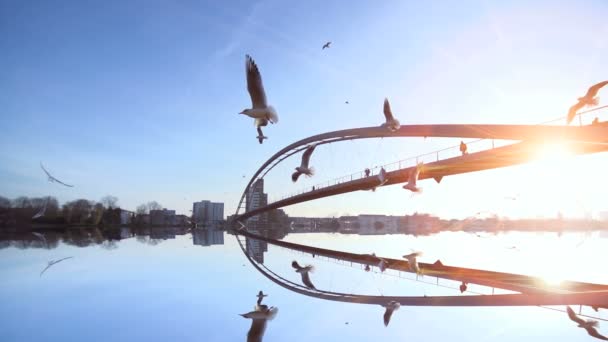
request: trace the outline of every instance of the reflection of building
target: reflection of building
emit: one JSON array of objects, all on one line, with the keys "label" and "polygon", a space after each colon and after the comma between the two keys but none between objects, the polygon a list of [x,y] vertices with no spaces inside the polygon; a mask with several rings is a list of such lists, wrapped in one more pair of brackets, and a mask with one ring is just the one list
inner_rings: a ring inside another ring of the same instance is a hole
[{"label": "reflection of building", "polygon": [[[259,263],[264,264],[264,252],[266,252],[268,247],[267,242],[259,240],[250,238],[246,238],[246,250],[248,255],[252,258]],[[256,230],[251,232],[255,234],[259,234]]]},{"label": "reflection of building", "polygon": [[220,230],[213,228],[209,228],[205,229],[192,229],[193,240],[193,244],[203,246],[220,245],[224,245],[224,232]]},{"label": "reflection of building", "polygon": [[175,210],[161,209],[163,210],[150,210],[150,225],[160,225],[171,226],[176,225],[176,219]]},{"label": "reflection of building", "polygon": [[359,215],[358,220],[360,227],[358,233],[361,234],[394,234],[398,233],[399,227],[399,217],[392,216],[378,215]]},{"label": "reflection of building", "polygon": [[[264,193],[264,179],[258,179],[249,189],[246,200],[246,211],[250,211],[267,205],[267,194]],[[248,223],[253,223],[261,227],[267,224],[267,213],[263,213],[252,217],[248,219]]]},{"label": "reflection of building", "polygon": [[193,219],[195,223],[204,225],[213,224],[223,221],[224,217],[224,203],[217,203],[206,200],[201,200],[203,201],[193,203]]}]

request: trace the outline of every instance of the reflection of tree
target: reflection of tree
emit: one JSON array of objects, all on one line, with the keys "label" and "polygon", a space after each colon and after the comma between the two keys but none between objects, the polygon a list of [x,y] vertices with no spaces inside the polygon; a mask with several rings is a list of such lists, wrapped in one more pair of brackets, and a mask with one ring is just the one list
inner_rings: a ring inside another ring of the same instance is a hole
[{"label": "reflection of tree", "polygon": [[74,201],[68,202],[63,205],[63,213],[67,223],[85,224],[92,214],[93,208],[93,203],[85,199],[79,199]]},{"label": "reflection of tree", "polygon": [[104,249],[109,250],[113,250],[118,248],[118,246],[116,240],[106,240],[102,242],[101,247]]}]

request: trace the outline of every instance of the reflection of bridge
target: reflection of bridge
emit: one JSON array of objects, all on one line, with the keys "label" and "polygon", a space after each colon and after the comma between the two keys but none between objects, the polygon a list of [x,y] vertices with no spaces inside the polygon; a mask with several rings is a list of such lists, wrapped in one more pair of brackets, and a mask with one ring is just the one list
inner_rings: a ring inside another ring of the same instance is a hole
[{"label": "reflection of bridge", "polygon": [[[248,240],[257,240],[281,247],[306,253],[363,265],[377,266],[380,259],[371,255],[350,253],[302,245],[268,238],[242,230],[239,230],[237,238],[242,250],[255,268],[272,281],[283,287],[295,292],[317,298],[335,301],[382,305],[392,300],[399,301],[402,305],[419,306],[528,306],[551,305],[569,305],[578,304],[604,308],[608,308],[608,285],[603,285],[579,282],[565,281],[558,286],[552,286],[539,278],[516,274],[447,266],[439,262],[433,264],[418,263],[424,274],[427,276],[518,292],[509,294],[442,296],[371,296],[342,293],[310,289],[281,277],[253,258],[245,251],[246,242],[239,238],[244,237]],[[409,269],[408,261],[384,258],[389,263],[387,268],[402,272],[414,273]]]},{"label": "reflection of bridge", "polygon": [[[416,125],[402,126],[397,132],[391,132],[383,127],[372,127],[342,130],[316,135],[296,142],[282,149],[265,162],[252,177],[241,197],[237,210],[236,220],[242,220],[270,210],[312,200],[360,190],[367,190],[378,184],[375,176],[367,177],[360,173],[351,175],[347,178],[323,187],[317,187],[313,190],[284,198],[259,208],[238,215],[242,208],[249,188],[256,180],[262,178],[279,163],[306,148],[311,142],[320,145],[348,140],[388,137],[432,137],[492,139],[522,141],[509,145],[485,150],[461,156],[441,159],[438,152],[434,162],[426,163],[418,179],[434,178],[438,183],[445,176],[503,167],[527,162],[533,159],[538,147],[547,142],[562,142],[575,154],[584,154],[608,151],[608,125],[601,124],[578,127],[531,125]],[[388,169],[388,185],[406,182],[415,161],[408,165],[399,163],[394,165],[394,170]]]}]

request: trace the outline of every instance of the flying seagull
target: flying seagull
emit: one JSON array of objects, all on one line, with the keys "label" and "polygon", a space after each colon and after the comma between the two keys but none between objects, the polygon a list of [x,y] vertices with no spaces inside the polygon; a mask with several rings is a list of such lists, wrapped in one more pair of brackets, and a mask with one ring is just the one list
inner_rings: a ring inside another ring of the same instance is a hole
[{"label": "flying seagull", "polygon": [[386,121],[386,122],[381,125],[381,127],[387,127],[389,131],[394,132],[400,129],[400,124],[398,120],[394,118],[390,106],[390,104],[387,98],[385,98],[384,103],[384,108],[383,110]]},{"label": "flying seagull", "polygon": [[[267,140],[267,138],[263,133],[261,127],[257,127],[258,136],[256,137],[258,140],[261,145],[266,138]],[[257,122],[257,119],[256,120]]]},{"label": "flying seagull", "polygon": [[380,171],[377,176],[379,183],[378,185],[371,188],[370,190],[374,192],[375,192],[376,188],[384,185],[388,180],[387,174],[385,169],[382,167],[380,170]]},{"label": "flying seagull", "polygon": [[597,321],[593,320],[588,320],[586,321],[578,317],[571,308],[567,305],[567,314],[570,319],[578,324],[578,327],[585,329],[590,336],[603,340],[608,340],[608,337],[601,335],[596,329],[599,325]]},{"label": "flying seagull", "polygon": [[410,172],[407,184],[403,186],[404,189],[409,190],[416,193],[421,192],[421,188],[417,187],[416,182],[417,184],[418,177],[423,164],[422,165],[422,162],[416,166],[416,168],[411,171]]},{"label": "flying seagull", "polygon": [[298,261],[293,261],[292,263],[292,267],[294,268],[296,272],[301,274],[302,281],[305,286],[312,289],[316,289],[310,279],[309,274],[311,272],[315,269],[312,265],[308,265],[304,267],[300,266],[297,262]]},{"label": "flying seagull", "polygon": [[[247,87],[252,103],[252,109],[245,109],[238,114],[243,114],[255,119],[262,119],[270,121],[272,123],[278,123],[278,116],[275,109],[267,104],[266,96],[263,85],[261,76],[257,66],[253,59],[248,55],[246,55],[246,71]],[[263,124],[256,122],[256,128]]]},{"label": "flying seagull", "polygon": [[54,261],[54,260],[49,261],[47,266],[44,268],[40,274],[40,277],[52,266],[60,262],[74,257],[69,256],[71,257],[67,257],[57,260]]},{"label": "flying seagull", "polygon": [[459,287],[460,292],[463,293],[466,291],[467,291],[467,283],[463,281]]},{"label": "flying seagull", "polygon": [[594,85],[589,88],[587,92],[583,97],[579,97],[577,103],[570,107],[567,117],[567,124],[570,124],[576,115],[579,110],[586,106],[594,106],[598,105],[599,101],[599,97],[596,96],[599,90],[603,87],[608,84],[608,81],[604,81]]},{"label": "flying seagull", "polygon": [[309,177],[314,175],[314,170],[311,166],[310,168],[309,165],[310,158],[316,146],[317,145],[313,144],[308,146],[302,156],[301,165],[295,168],[296,171],[292,174],[292,181],[295,182],[297,181],[300,175],[304,174]]},{"label": "flying seagull", "polygon": [[381,272],[384,272],[387,268],[389,264],[387,260],[381,258],[377,258],[381,261],[378,264],[378,266]]},{"label": "flying seagull", "polygon": [[73,185],[70,185],[63,182],[54,177],[46,170],[41,162],[40,161],[40,165],[41,167],[48,177],[48,181],[51,182],[56,182],[65,186],[69,187],[73,187]]},{"label": "flying seagull", "polygon": [[272,307],[269,308],[265,305],[259,305],[254,308],[254,311],[249,312],[244,314],[240,314],[242,317],[252,319],[252,323],[247,335],[247,342],[261,342],[266,328],[267,321],[274,319],[278,312],[278,308]]},{"label": "flying seagull", "polygon": [[43,206],[32,218],[32,219],[36,219],[45,215],[46,210],[49,199],[49,197],[47,197]]},{"label": "flying seagull", "polygon": [[32,232],[32,235],[36,236],[39,239],[44,242],[45,246],[49,247],[48,246],[48,244],[46,239],[43,234],[36,232]]},{"label": "flying seagull", "polygon": [[265,294],[260,290],[258,294],[257,295],[258,300],[257,301],[257,305],[261,305],[261,303],[264,297],[268,296],[269,295]]},{"label": "flying seagull", "polygon": [[394,311],[398,310],[400,307],[400,303],[396,301],[391,301],[386,304],[387,305],[381,305],[385,308],[386,308],[383,318],[384,316],[384,326],[388,326],[389,323],[392,315]]},{"label": "flying seagull", "polygon": [[349,101],[345,101],[345,104],[349,104]]},{"label": "flying seagull", "polygon": [[322,50],[330,47],[331,41],[326,42],[322,47]]},{"label": "flying seagull", "polygon": [[423,254],[420,252],[414,252],[403,256],[404,259],[407,259],[410,270],[416,273],[416,274],[420,274],[422,273],[417,261],[417,257],[418,257]]}]

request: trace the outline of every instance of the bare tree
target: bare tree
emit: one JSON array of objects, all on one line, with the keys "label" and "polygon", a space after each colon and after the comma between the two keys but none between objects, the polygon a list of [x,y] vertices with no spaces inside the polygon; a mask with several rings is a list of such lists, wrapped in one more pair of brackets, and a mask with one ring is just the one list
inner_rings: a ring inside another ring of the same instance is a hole
[{"label": "bare tree", "polygon": [[100,202],[105,206],[103,207],[110,209],[114,209],[118,207],[118,198],[114,196],[108,195],[102,198]]},{"label": "bare tree", "polygon": [[93,203],[85,199],[79,199],[74,201],[66,203],[63,207],[64,213],[64,217],[71,223],[84,223],[91,215],[93,207]]},{"label": "bare tree", "polygon": [[11,202],[8,198],[1,196],[0,197],[0,208],[10,208],[11,204]]},{"label": "bare tree", "polygon": [[163,209],[162,205],[159,203],[155,201],[152,201],[147,203],[147,206],[149,210],[159,210]]},{"label": "bare tree", "polygon": [[31,206],[31,202],[29,198],[25,196],[20,196],[12,201],[12,207],[15,208],[30,208]]},{"label": "bare tree", "polygon": [[136,209],[136,214],[139,215],[144,215],[148,213],[148,206],[145,204],[140,204]]}]

